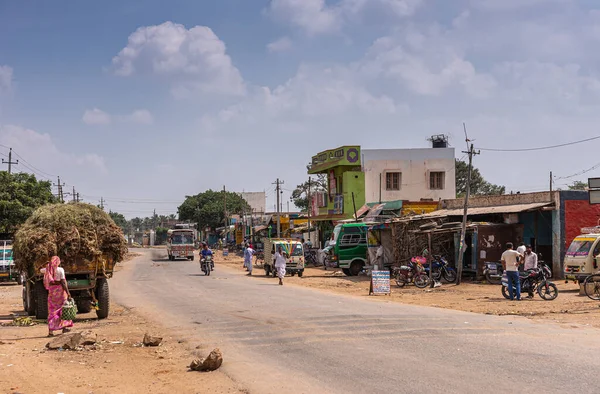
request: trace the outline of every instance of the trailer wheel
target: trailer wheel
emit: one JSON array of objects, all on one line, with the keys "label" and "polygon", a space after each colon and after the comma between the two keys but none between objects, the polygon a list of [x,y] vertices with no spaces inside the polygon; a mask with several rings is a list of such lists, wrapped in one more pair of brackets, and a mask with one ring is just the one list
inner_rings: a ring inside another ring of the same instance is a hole
[{"label": "trailer wheel", "polygon": [[46,320],[48,317],[48,292],[44,286],[43,281],[39,281],[35,284],[36,304],[35,313],[36,319],[42,320]]},{"label": "trailer wheel", "polygon": [[194,261],[194,256],[192,256],[188,259],[190,259],[190,261]]},{"label": "trailer wheel", "polygon": [[300,270],[299,272],[298,270],[298,277],[302,277],[303,275],[304,270]]},{"label": "trailer wheel", "polygon": [[109,289],[108,282],[106,278],[98,278],[96,286],[96,296],[98,303],[98,308],[96,312],[98,318],[103,319],[107,318],[109,314],[110,304],[109,293]]},{"label": "trailer wheel", "polygon": [[92,307],[91,303],[89,299],[84,299],[82,300],[77,300],[76,302],[78,313],[84,313],[82,314],[88,313],[91,311]]},{"label": "trailer wheel", "polygon": [[23,303],[25,312],[30,316],[34,316],[36,313],[36,303],[35,294],[33,290],[31,282],[25,281],[23,285]]},{"label": "trailer wheel", "polygon": [[18,285],[22,285],[23,283],[23,274],[19,273],[16,279],[16,281]]}]

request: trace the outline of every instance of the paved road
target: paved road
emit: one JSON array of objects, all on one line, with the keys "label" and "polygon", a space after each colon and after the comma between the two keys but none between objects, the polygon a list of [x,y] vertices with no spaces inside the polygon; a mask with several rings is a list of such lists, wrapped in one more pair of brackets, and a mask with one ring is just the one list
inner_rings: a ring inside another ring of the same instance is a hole
[{"label": "paved road", "polygon": [[277,286],[277,280],[244,276],[242,272],[221,266],[209,277],[202,276],[197,262],[161,260],[157,251],[145,251],[143,256],[132,261],[110,281],[114,301],[151,315],[169,328],[174,338],[185,339],[192,349],[198,343],[222,348],[225,358],[224,371],[253,393],[427,393],[535,392],[561,393],[566,390],[579,393],[598,393],[597,378],[600,374],[596,351],[600,346],[599,331],[585,328],[561,328],[555,325],[532,322],[522,318],[490,316],[387,302],[383,298],[353,297],[326,293],[297,286]]}]

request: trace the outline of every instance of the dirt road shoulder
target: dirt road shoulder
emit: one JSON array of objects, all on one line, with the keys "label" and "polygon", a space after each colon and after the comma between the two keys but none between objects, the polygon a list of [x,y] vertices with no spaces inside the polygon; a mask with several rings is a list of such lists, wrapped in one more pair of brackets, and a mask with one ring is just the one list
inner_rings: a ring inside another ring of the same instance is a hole
[{"label": "dirt road shoulder", "polygon": [[[113,304],[110,318],[98,321],[93,314],[79,315],[73,331],[90,331],[97,335],[97,345],[74,351],[51,351],[44,348],[49,341],[46,323],[23,327],[8,325],[13,322],[14,314],[23,314],[20,297],[21,286],[5,285],[0,287],[0,350],[0,392],[13,393],[135,393],[198,393],[203,392],[226,393],[237,393],[244,392],[241,387],[220,371],[207,373],[189,372],[187,367],[194,358],[206,356],[208,352],[204,348],[195,355],[186,350],[192,345],[173,338],[161,326],[141,317],[133,311]],[[146,332],[164,338],[160,347],[142,347],[141,343]]]}]

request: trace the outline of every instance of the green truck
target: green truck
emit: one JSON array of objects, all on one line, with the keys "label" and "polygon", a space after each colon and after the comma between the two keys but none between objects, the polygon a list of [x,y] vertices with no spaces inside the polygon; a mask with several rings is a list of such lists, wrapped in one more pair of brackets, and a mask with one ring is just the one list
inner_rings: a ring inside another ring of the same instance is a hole
[{"label": "green truck", "polygon": [[0,240],[0,282],[14,281],[21,285],[21,274],[16,268],[14,263],[12,245],[12,241],[8,240]]},{"label": "green truck", "polygon": [[341,269],[348,276],[357,276],[368,263],[367,257],[368,249],[368,243],[367,238],[368,228],[366,224],[362,223],[343,223],[336,226],[333,232],[332,239],[329,243],[329,256],[331,262]]}]

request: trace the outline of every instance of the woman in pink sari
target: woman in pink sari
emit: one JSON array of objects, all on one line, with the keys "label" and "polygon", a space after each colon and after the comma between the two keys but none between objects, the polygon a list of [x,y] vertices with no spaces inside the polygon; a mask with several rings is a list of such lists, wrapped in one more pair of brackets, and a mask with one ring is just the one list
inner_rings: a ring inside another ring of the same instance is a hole
[{"label": "woman in pink sari", "polygon": [[53,331],[61,330],[65,333],[70,331],[69,328],[73,326],[73,322],[61,320],[62,308],[65,301],[71,297],[67,284],[64,269],[59,266],[61,262],[59,256],[53,256],[45,268],[41,269],[44,274],[44,285],[48,292],[48,320],[49,336],[53,336]]}]

